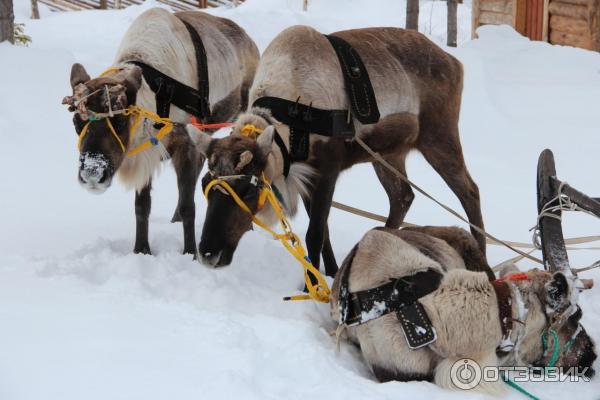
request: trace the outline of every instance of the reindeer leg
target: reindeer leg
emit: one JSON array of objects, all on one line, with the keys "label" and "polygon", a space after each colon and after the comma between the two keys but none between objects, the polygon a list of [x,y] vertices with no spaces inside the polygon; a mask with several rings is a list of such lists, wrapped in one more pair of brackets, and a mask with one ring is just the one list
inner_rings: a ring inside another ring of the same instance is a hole
[{"label": "reindeer leg", "polygon": [[[412,188],[405,181],[398,178],[390,171],[376,160],[373,164],[374,169],[379,179],[389,198],[390,210],[386,223],[386,227],[396,229],[400,227],[414,199],[414,194]],[[384,158],[401,173],[406,176],[405,160],[406,152],[392,157]]]},{"label": "reindeer leg", "polygon": [[[325,228],[325,234],[323,246],[322,251],[322,255],[325,266],[326,275],[331,277],[335,277],[336,272],[337,274],[338,267],[333,250],[331,243],[329,234],[328,223],[326,223]],[[308,215],[310,216],[310,200],[304,199],[303,197],[303,202]]]},{"label": "reindeer leg", "polygon": [[[179,195],[180,195],[177,206],[170,221],[171,223],[182,222],[183,217],[181,214],[181,208],[180,210],[182,200],[181,195],[181,191],[180,189]],[[196,171],[194,183],[194,189],[196,184],[204,162],[204,158],[200,158],[196,163],[195,167]],[[178,188],[179,186],[179,176],[178,178]]]},{"label": "reindeer leg", "polygon": [[[335,184],[339,173],[337,171],[329,175],[322,175],[319,180],[312,193],[312,198],[310,202],[310,207],[309,216],[310,220],[307,232],[306,239],[308,254],[314,266],[318,269],[320,265],[320,258],[325,240],[328,236],[327,221],[331,207]],[[333,271],[328,272],[333,273]]]},{"label": "reindeer leg", "polygon": [[181,222],[182,220],[180,213],[179,205],[179,201],[178,204],[174,212],[170,222],[172,223]]},{"label": "reindeer leg", "polygon": [[151,180],[147,185],[138,192],[136,190],[135,199],[136,229],[136,236],[134,248],[134,253],[151,254],[148,238],[148,222],[151,206]]},{"label": "reindeer leg", "polygon": [[[480,200],[478,187],[471,177],[468,171],[463,157],[462,150],[458,137],[458,130],[449,136],[450,140],[444,143],[444,147],[435,146],[425,146],[420,149],[426,159],[436,171],[444,180],[460,201],[466,213],[469,222],[483,229],[484,227],[480,204]],[[481,234],[471,227],[471,232],[477,241],[479,247],[484,255],[486,254],[486,241],[485,236]]]},{"label": "reindeer leg", "polygon": [[176,174],[179,193],[178,211],[183,223],[184,245],[183,254],[191,254],[196,256],[195,217],[195,203],[194,198],[196,185],[200,168],[193,145],[182,144],[176,150],[172,158]]}]

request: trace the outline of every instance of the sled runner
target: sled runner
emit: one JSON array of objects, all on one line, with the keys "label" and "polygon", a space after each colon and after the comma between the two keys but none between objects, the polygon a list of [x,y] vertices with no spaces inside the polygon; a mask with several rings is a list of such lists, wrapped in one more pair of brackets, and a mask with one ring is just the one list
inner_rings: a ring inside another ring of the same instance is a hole
[{"label": "sled runner", "polygon": [[558,179],[556,171],[554,157],[551,150],[547,149],[540,154],[537,170],[537,192],[538,220],[536,237],[538,237],[537,244],[542,251],[545,270],[554,271],[558,270],[571,271],[566,247],[562,229],[562,211],[581,211],[600,218],[600,199],[590,197],[574,188],[565,182]]}]

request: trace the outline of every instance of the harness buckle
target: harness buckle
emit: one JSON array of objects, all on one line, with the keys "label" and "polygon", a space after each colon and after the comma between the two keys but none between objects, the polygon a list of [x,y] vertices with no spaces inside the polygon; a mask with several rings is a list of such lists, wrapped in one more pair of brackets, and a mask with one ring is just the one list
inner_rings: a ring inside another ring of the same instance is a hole
[{"label": "harness buckle", "polygon": [[351,139],[355,136],[354,133],[354,127],[351,122],[351,114],[350,110],[331,110],[331,120],[332,124],[331,129],[332,137],[337,137],[345,139]]}]

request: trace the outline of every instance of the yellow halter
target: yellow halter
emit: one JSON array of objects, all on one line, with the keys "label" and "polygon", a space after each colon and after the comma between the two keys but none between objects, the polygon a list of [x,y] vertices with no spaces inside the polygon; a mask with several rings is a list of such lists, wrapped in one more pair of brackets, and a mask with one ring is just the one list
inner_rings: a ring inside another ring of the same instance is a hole
[{"label": "yellow halter", "polygon": [[[304,277],[309,294],[286,297],[285,300],[304,300],[311,299],[318,302],[328,303],[330,299],[331,291],[325,279],[318,270],[312,264],[308,257],[300,239],[293,231],[273,190],[267,179],[262,175],[263,187],[259,195],[258,205],[259,209],[268,201],[277,215],[278,219],[283,230],[283,233],[277,233],[261,220],[253,214],[251,210],[239,196],[227,181],[221,178],[216,178],[209,182],[204,190],[204,194],[207,199],[209,193],[216,185],[226,190],[240,208],[250,214],[254,223],[271,234],[276,239],[280,241],[286,249],[302,266],[304,270]],[[310,274],[317,280],[317,284],[312,283]]]},{"label": "yellow halter", "polygon": [[[77,147],[80,151],[81,143],[87,134],[90,123],[104,119],[112,135],[118,143],[122,151],[127,155],[134,155],[158,144],[165,137],[172,132],[173,126],[173,122],[168,118],[164,118],[153,112],[134,105],[131,105],[125,109],[107,113],[91,113],[89,120],[84,126],[79,135]],[[133,143],[137,129],[144,118],[150,119],[155,123],[162,124],[162,126],[156,135],[152,137],[147,141],[128,151],[126,147],[116,131],[110,119],[110,118],[116,115],[134,116],[134,120],[131,124],[129,134],[129,142]],[[103,77],[111,73],[120,71],[121,67],[110,67],[99,75]]]},{"label": "yellow halter", "polygon": [[172,131],[173,127],[173,122],[168,118],[162,118],[155,113],[133,105],[120,112],[113,112],[114,115],[134,116],[134,121],[131,123],[129,135],[131,143],[135,137],[135,133],[143,119],[146,118],[163,125],[155,136],[143,143],[128,151],[113,126],[109,116],[105,114],[93,114],[89,121],[84,126],[79,136],[77,146],[80,151],[82,142],[88,131],[90,123],[101,120],[105,120],[113,137],[115,138],[123,152],[127,155],[133,155],[152,147],[158,145],[160,141]]}]

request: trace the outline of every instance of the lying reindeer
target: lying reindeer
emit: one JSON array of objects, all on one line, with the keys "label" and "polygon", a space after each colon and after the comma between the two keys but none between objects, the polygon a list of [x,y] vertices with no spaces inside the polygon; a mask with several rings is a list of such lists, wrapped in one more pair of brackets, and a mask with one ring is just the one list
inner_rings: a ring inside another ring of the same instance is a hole
[{"label": "lying reindeer", "polygon": [[79,139],[80,163],[78,177],[80,184],[92,193],[103,193],[110,185],[114,174],[118,173],[124,185],[135,190],[136,235],[134,253],[150,254],[148,225],[151,203],[151,182],[162,161],[171,158],[177,175],[179,199],[173,222],[183,220],[184,240],[184,253],[196,254],[194,191],[203,160],[184,128],[177,125],[163,138],[158,137],[166,125],[155,119],[147,119],[136,127],[137,114],[132,112],[134,106],[157,113],[159,117],[169,118],[176,123],[184,124],[190,122],[190,114],[196,115],[203,123],[222,122],[234,117],[247,106],[248,92],[260,56],[255,44],[240,27],[230,21],[199,12],[181,12],[173,14],[163,9],[156,8],[146,11],[133,22],[122,41],[113,67],[100,77],[92,79],[81,64],[73,64],[70,78],[73,94],[63,100],[75,114],[73,120]]},{"label": "lying reindeer", "polygon": [[[350,104],[338,57],[327,37],[309,27],[295,26],[280,33],[263,53],[250,94],[250,104],[258,105],[239,117],[231,137],[213,141],[210,137],[197,132],[200,151],[208,157],[211,177],[229,176],[230,186],[241,192],[248,179],[236,180],[230,176],[253,174],[259,178],[264,173],[281,194],[286,212],[295,213],[298,193],[302,194],[310,219],[306,239],[309,256],[315,266],[319,267],[322,250],[327,275],[333,276],[337,269],[327,232],[327,221],[337,178],[342,171],[358,163],[374,161],[352,137],[331,137],[332,132],[317,134],[311,129],[304,160],[293,157],[290,131],[297,128],[278,120],[280,112],[300,113],[308,120],[315,119],[310,114],[316,112],[342,126],[350,116],[346,111],[340,120],[340,110],[349,110]],[[478,188],[469,175],[463,157],[459,136],[458,124],[463,80],[463,70],[460,62],[418,32],[393,28],[371,28],[336,32],[330,36],[344,39],[354,47],[362,59],[371,81],[380,115],[376,123],[364,124],[354,119],[354,131],[371,149],[382,154],[385,160],[404,174],[408,151],[419,150],[459,198],[470,221],[476,226],[483,227]],[[216,189],[207,195],[209,202],[199,252],[207,263],[215,265],[228,265],[240,238],[251,226],[251,217],[240,210],[232,200]],[[411,187],[375,161],[375,171],[389,198],[390,210],[386,226],[396,229],[400,226],[414,197]],[[258,133],[258,144],[238,135],[245,126],[253,126]],[[257,211],[257,197],[249,194],[246,199],[249,207]],[[481,250],[485,252],[485,238],[473,230]],[[266,206],[260,216],[270,213],[270,207]],[[274,99],[276,104],[272,107],[267,106]]]},{"label": "lying reindeer", "polygon": [[[577,295],[582,289],[591,287],[591,281],[579,280],[564,271],[548,272],[535,269],[522,274],[512,265],[504,269],[501,280],[489,281],[490,271],[474,240],[460,228],[424,227],[393,230],[382,228],[369,231],[347,256],[334,281],[331,308],[332,319],[349,325],[346,330],[348,338],[359,346],[366,361],[379,381],[427,380],[452,389],[451,372],[453,364],[463,358],[472,359],[481,366],[546,366],[587,368],[585,375],[591,377],[594,373],[592,366],[596,356],[594,343],[579,322],[582,312],[577,303]],[[416,349],[410,349],[391,297],[383,295],[381,286],[393,281],[397,298],[404,296],[413,297],[403,307],[418,300],[435,330],[435,340]],[[481,382],[479,389],[490,392],[501,390],[500,386]],[[556,359],[551,360],[556,348],[560,351]],[[385,305],[368,310],[370,304]]]}]

